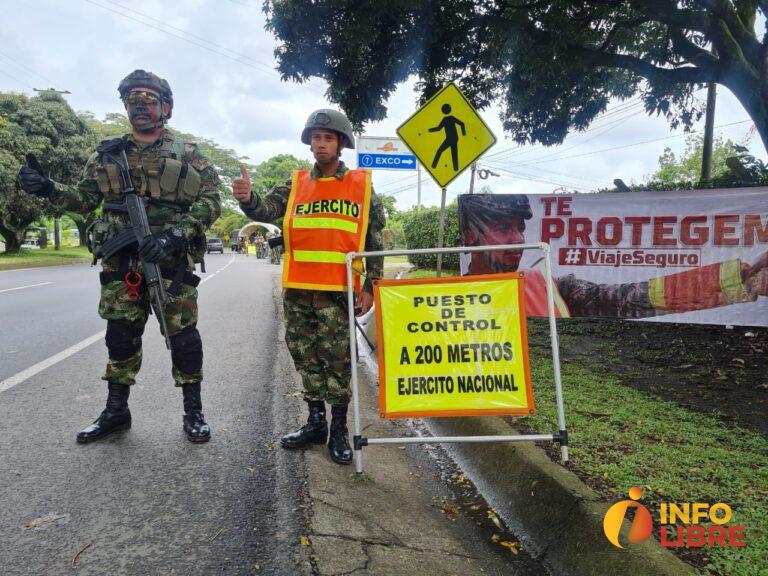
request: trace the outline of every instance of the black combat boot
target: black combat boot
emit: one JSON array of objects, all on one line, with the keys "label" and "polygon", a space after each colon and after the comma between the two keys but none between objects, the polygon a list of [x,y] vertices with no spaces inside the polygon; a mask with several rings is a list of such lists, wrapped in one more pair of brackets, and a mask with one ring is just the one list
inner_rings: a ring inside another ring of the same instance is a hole
[{"label": "black combat boot", "polygon": [[202,411],[201,390],[201,384],[199,382],[182,385],[184,408],[185,414],[183,417],[183,427],[189,441],[196,443],[203,443],[209,441],[210,437],[210,427],[205,421]]},{"label": "black combat boot", "polygon": [[106,407],[94,423],[78,433],[76,439],[78,443],[86,443],[94,441],[106,436],[114,431],[130,429],[132,421],[130,412],[128,408],[128,399],[131,387],[127,385],[109,383]]},{"label": "black combat boot", "polygon": [[308,400],[309,411],[309,415],[307,423],[296,431],[285,435],[281,439],[281,446],[285,448],[298,448],[303,447],[309,444],[324,444],[328,436],[328,427],[326,418],[325,403],[322,401],[314,401]]},{"label": "black combat boot", "polygon": [[352,450],[349,443],[347,425],[347,404],[332,405],[331,409],[332,417],[330,432],[329,447],[331,459],[338,464],[350,464],[352,461]]}]

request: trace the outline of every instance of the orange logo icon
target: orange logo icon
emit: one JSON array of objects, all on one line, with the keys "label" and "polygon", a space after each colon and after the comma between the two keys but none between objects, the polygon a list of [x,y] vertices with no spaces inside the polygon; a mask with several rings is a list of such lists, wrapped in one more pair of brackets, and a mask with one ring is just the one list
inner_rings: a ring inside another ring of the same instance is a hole
[{"label": "orange logo icon", "polygon": [[381,147],[377,148],[377,150],[388,152],[396,151],[398,150],[394,145],[392,142],[387,142]]},{"label": "orange logo icon", "polygon": [[631,500],[623,500],[611,506],[605,515],[603,523],[604,532],[608,540],[616,547],[623,548],[619,540],[620,530],[627,511],[630,507],[636,509],[635,515],[628,536],[629,543],[640,543],[648,539],[652,532],[653,522],[648,508],[636,501],[643,497],[643,491],[638,487],[631,487],[628,493]]}]

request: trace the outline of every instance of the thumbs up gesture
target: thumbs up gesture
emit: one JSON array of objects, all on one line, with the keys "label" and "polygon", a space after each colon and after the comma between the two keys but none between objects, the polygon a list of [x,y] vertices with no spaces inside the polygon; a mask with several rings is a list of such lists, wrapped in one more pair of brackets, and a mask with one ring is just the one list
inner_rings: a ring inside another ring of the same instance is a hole
[{"label": "thumbs up gesture", "polygon": [[234,197],[240,202],[244,204],[249,204],[252,199],[252,193],[250,180],[247,169],[244,165],[240,165],[240,169],[241,177],[234,179],[232,185]]}]

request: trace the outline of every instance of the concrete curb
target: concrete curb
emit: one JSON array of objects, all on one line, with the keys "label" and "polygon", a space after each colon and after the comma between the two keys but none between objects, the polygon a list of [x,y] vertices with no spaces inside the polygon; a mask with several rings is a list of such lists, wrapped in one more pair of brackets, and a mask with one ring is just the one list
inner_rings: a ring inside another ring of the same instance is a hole
[{"label": "concrete curb", "polygon": [[[602,524],[605,513],[612,503],[601,502],[598,495],[572,473],[551,461],[543,450],[528,442],[519,443],[460,443],[447,445],[448,451],[471,478],[492,505],[513,530],[525,535],[524,543],[533,556],[543,561],[555,574],[592,576],[614,574],[630,574],[634,576],[668,576],[694,574],[693,569],[662,547],[652,538],[642,544],[620,549],[613,547],[604,536]],[[514,434],[518,432],[500,417],[487,418],[443,418],[429,420],[429,427],[439,436]],[[628,532],[630,524],[625,519],[622,533]]]}]

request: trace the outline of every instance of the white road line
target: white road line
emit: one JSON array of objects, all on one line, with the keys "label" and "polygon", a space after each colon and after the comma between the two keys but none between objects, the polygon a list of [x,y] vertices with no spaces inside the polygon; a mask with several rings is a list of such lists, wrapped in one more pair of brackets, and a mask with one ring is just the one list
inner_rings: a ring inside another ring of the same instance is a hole
[{"label": "white road line", "polygon": [[44,283],[40,283],[29,285],[0,290],[0,293],[13,291],[28,288],[46,285],[52,284],[52,282],[42,282]]},{"label": "white road line", "polygon": [[207,276],[201,280],[200,285],[201,285],[212,278],[217,274],[221,272],[227,268],[233,263],[235,259],[235,255],[233,253],[233,255],[229,262],[225,265],[216,271]]},{"label": "white road line", "polygon": [[[96,342],[104,338],[106,330],[97,333],[50,357],[0,382],[0,393],[9,389],[23,382],[44,370],[66,359]],[[200,284],[205,282],[231,265],[234,261],[234,256],[225,266],[203,279]]]},{"label": "white road line", "polygon": [[0,382],[0,392],[7,390],[28,379],[42,371],[73,355],[97,341],[101,340],[105,335],[105,330],[100,332],[89,337],[66,349],[24,370]]}]

